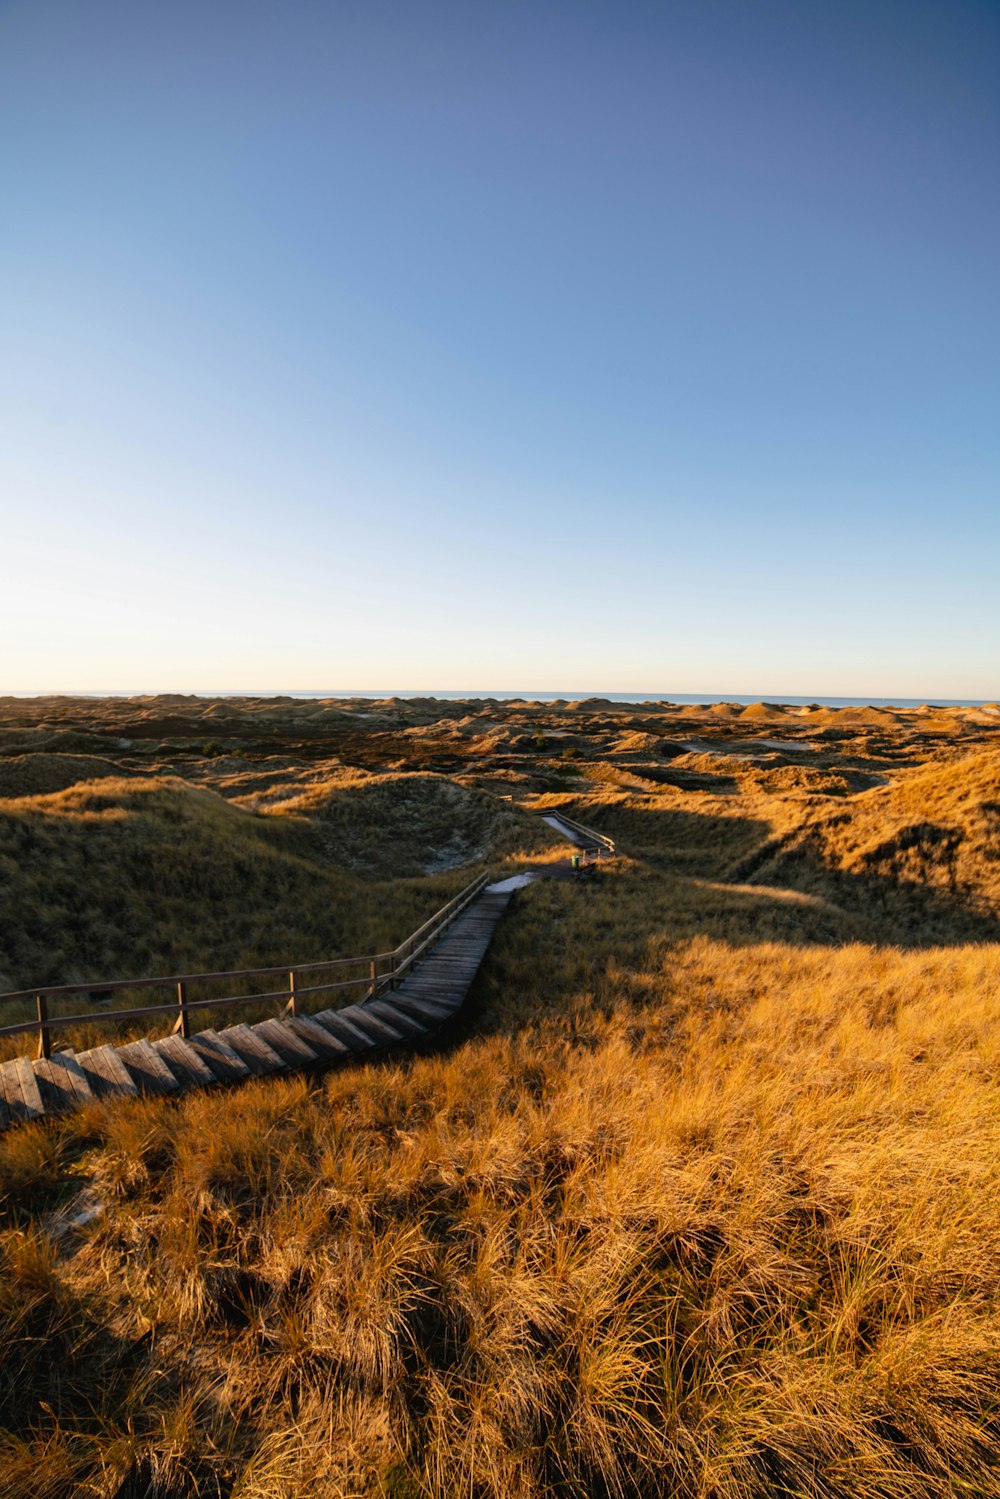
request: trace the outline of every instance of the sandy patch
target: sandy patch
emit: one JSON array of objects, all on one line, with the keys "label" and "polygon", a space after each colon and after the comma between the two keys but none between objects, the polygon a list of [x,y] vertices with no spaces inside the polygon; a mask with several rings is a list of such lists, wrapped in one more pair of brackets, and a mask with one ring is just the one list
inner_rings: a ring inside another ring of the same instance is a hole
[{"label": "sandy patch", "polygon": [[498,893],[510,891],[522,888],[534,881],[537,876],[533,871],[512,876],[506,879],[487,886],[485,890],[489,893]]}]

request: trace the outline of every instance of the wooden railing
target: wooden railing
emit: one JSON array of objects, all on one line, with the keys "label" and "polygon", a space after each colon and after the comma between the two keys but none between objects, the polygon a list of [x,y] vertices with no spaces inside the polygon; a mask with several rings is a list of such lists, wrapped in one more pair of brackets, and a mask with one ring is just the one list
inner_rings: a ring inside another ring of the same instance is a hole
[{"label": "wooden railing", "polygon": [[548,814],[565,824],[578,834],[590,840],[590,846],[599,850],[601,854],[611,856],[615,855],[615,843],[613,839],[577,821],[561,810],[552,809]]},{"label": "wooden railing", "polygon": [[[38,1056],[51,1055],[51,1030],[89,1023],[110,1023],[162,1015],[176,1018],[172,1031],[186,1037],[190,1032],[190,1014],[195,1011],[284,1001],[284,1012],[297,1016],[301,1002],[310,996],[362,988],[371,996],[395,987],[403,976],[481,892],[489,879],[483,872],[395,948],[383,953],[262,968],[184,974],[42,987],[0,993],[0,1005],[35,1000],[35,1018],[0,1027],[0,1037],[31,1033],[38,1035]],[[170,1002],[127,1008],[54,1015],[49,1012],[49,1000],[74,995],[99,994],[102,999],[125,990],[173,988],[175,998]],[[264,992],[192,998],[188,990],[193,986],[270,978],[285,977],[287,985]],[[354,967],[362,970],[355,975],[303,986],[299,981],[301,975],[325,974]]]}]

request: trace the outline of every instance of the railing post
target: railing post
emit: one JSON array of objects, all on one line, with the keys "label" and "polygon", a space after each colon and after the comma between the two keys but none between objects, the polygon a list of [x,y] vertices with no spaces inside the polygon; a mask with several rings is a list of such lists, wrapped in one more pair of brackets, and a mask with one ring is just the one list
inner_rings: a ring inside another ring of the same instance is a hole
[{"label": "railing post", "polygon": [[298,1016],[298,1005],[296,989],[296,975],[295,970],[289,970],[289,998],[286,1008],[286,1012],[293,1017]]},{"label": "railing post", "polygon": [[179,1012],[174,1028],[174,1034],[178,1033],[186,1040],[190,1034],[190,1025],[188,1012],[186,1006],[186,984],[182,981],[177,982],[177,1001]]},{"label": "railing post", "polygon": [[371,993],[372,997],[377,996],[378,990],[378,969],[377,960],[373,958],[370,963],[370,979]]},{"label": "railing post", "polygon": [[47,996],[38,993],[36,1000],[39,1033],[38,1054],[39,1058],[48,1058],[51,1054],[51,1038],[49,1029],[46,1023],[48,1017]]}]

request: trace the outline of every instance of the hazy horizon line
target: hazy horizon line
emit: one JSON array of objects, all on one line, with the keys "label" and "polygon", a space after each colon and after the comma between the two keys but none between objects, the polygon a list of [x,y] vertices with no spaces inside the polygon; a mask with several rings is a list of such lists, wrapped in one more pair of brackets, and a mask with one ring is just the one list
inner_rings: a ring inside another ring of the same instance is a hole
[{"label": "hazy horizon line", "polygon": [[2,692],[0,697],[29,699],[56,697],[100,699],[174,697],[189,697],[197,699],[237,698],[364,699],[374,700],[432,698],[444,700],[485,699],[539,701],[602,699],[622,703],[676,702],[685,704],[746,703],[766,702],[791,705],[834,704],[865,706],[986,706],[997,702],[1000,698],[947,697],[932,694],[920,696],[819,693],[810,694],[763,692],[653,692],[582,689],[493,689],[413,688],[295,689],[287,688],[205,689],[187,690],[179,688],[107,689],[60,689]]}]

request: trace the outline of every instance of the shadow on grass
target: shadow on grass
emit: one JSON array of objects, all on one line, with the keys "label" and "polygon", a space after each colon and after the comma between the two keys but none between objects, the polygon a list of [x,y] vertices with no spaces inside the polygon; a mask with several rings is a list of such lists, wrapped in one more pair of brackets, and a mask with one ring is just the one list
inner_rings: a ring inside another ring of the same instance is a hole
[{"label": "shadow on grass", "polygon": [[541,882],[517,892],[472,990],[456,1034],[513,1029],[529,1022],[537,1008],[549,1009],[591,991],[610,970],[648,970],[651,950],[706,937],[735,949],[773,942],[802,948],[837,947],[855,943],[908,950],[1000,942],[1000,918],[976,905],[973,891],[934,885],[877,871],[847,872],[825,863],[820,848],[802,839],[801,829],[787,838],[776,837],[764,820],[697,813],[691,810],[596,809],[591,822],[614,835],[630,857],[600,870],[593,881],[569,883]]}]

